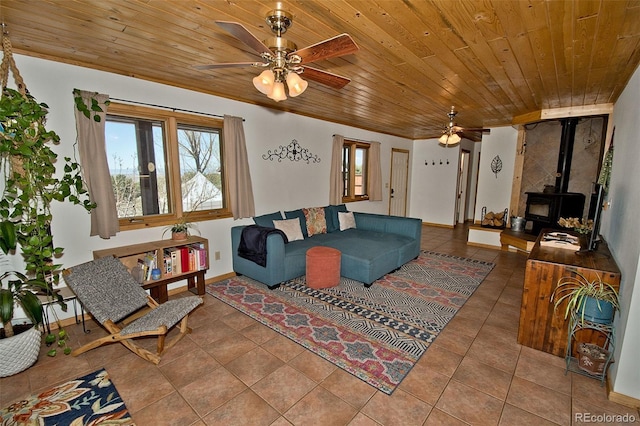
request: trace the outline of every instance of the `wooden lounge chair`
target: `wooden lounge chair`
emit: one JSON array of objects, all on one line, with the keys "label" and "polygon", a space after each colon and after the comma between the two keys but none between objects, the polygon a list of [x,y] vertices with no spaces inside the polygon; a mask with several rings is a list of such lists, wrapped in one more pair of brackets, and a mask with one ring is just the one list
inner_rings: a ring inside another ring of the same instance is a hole
[{"label": "wooden lounge chair", "polygon": [[[159,364],[162,353],[174,345],[191,330],[187,325],[188,314],[204,301],[198,296],[191,296],[173,299],[161,304],[152,299],[130,274],[126,267],[115,257],[104,257],[69,268],[62,273],[67,284],[73,291],[85,309],[108,331],[109,335],[95,340],[73,351],[71,355],[75,356],[105,344],[119,342],[144,359]],[[147,336],[158,336],[156,354],[139,346],[133,339]],[[165,346],[165,338],[169,330],[179,322],[180,333]]]}]

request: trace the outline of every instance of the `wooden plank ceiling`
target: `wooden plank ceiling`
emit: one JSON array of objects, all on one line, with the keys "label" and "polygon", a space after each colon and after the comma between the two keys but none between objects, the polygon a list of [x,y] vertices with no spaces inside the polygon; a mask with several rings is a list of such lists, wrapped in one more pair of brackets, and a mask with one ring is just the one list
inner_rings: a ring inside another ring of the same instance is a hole
[{"label": "wooden plank ceiling", "polygon": [[491,127],[511,124],[515,118],[547,109],[591,107],[615,102],[640,62],[640,1],[581,0],[569,1],[547,0],[431,0],[291,0],[282,5],[294,15],[294,23],[284,36],[301,48],[343,33],[349,33],[360,48],[357,53],[312,63],[314,67],[350,78],[352,82],[339,91],[311,81],[305,94],[276,103],[254,89],[251,79],[262,71],[256,68],[229,68],[201,71],[195,65],[259,60],[252,50],[215,24],[215,20],[239,22],[261,40],[273,36],[263,17],[277,5],[271,1],[228,0],[0,0],[0,17],[5,24],[15,52],[151,80],[271,108],[412,139],[437,137],[448,120],[446,115],[453,104],[459,112],[455,122],[464,127]]}]

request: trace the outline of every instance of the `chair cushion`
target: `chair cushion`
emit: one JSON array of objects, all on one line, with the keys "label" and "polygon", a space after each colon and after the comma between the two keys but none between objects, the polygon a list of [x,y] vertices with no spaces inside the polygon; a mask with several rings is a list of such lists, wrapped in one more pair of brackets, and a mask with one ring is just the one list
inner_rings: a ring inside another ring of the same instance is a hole
[{"label": "chair cushion", "polygon": [[163,325],[168,329],[172,327],[180,321],[194,309],[203,302],[202,298],[195,296],[190,296],[171,300],[160,305],[146,314],[129,324],[121,330],[121,335],[135,334],[133,333],[152,331]]}]

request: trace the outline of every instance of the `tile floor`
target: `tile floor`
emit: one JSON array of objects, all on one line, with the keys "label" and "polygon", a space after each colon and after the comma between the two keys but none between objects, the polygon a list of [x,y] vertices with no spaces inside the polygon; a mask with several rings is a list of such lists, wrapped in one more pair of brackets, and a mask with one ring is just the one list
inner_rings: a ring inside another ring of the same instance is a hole
[{"label": "tile floor", "polygon": [[[384,394],[243,314],[207,295],[204,306],[199,307],[189,320],[194,332],[166,354],[159,366],[144,361],[117,344],[96,349],[75,358],[41,356],[35,365],[23,373],[0,380],[0,407],[34,392],[105,367],[138,425],[404,425],[512,425],[577,424],[576,416],[581,413],[602,414],[630,414],[640,419],[639,411],[608,401],[599,381],[572,373],[564,375],[564,359],[518,345],[516,339],[526,255],[468,246],[466,242],[467,228],[459,225],[455,230],[425,226],[422,241],[423,249],[495,262],[496,267],[441,334],[391,396]],[[91,335],[85,336],[80,325],[67,327],[75,346],[94,338],[101,331],[95,323],[90,322]]]}]

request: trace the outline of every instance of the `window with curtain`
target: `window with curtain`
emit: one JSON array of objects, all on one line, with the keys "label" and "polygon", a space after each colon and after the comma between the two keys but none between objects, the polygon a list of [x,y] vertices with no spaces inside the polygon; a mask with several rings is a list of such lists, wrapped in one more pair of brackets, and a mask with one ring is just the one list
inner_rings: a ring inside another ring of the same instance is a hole
[{"label": "window with curtain", "polygon": [[343,144],[342,155],[342,180],[343,184],[342,199],[343,202],[351,202],[369,199],[368,190],[368,181],[369,154],[370,144],[356,141],[347,140],[345,139]]},{"label": "window with curtain", "polygon": [[121,229],[131,229],[150,226],[161,226],[174,223],[180,218],[185,217],[191,222],[231,216],[225,182],[222,153],[223,120],[214,118],[152,108],[111,103],[106,120],[105,130],[107,155],[118,215]]}]

